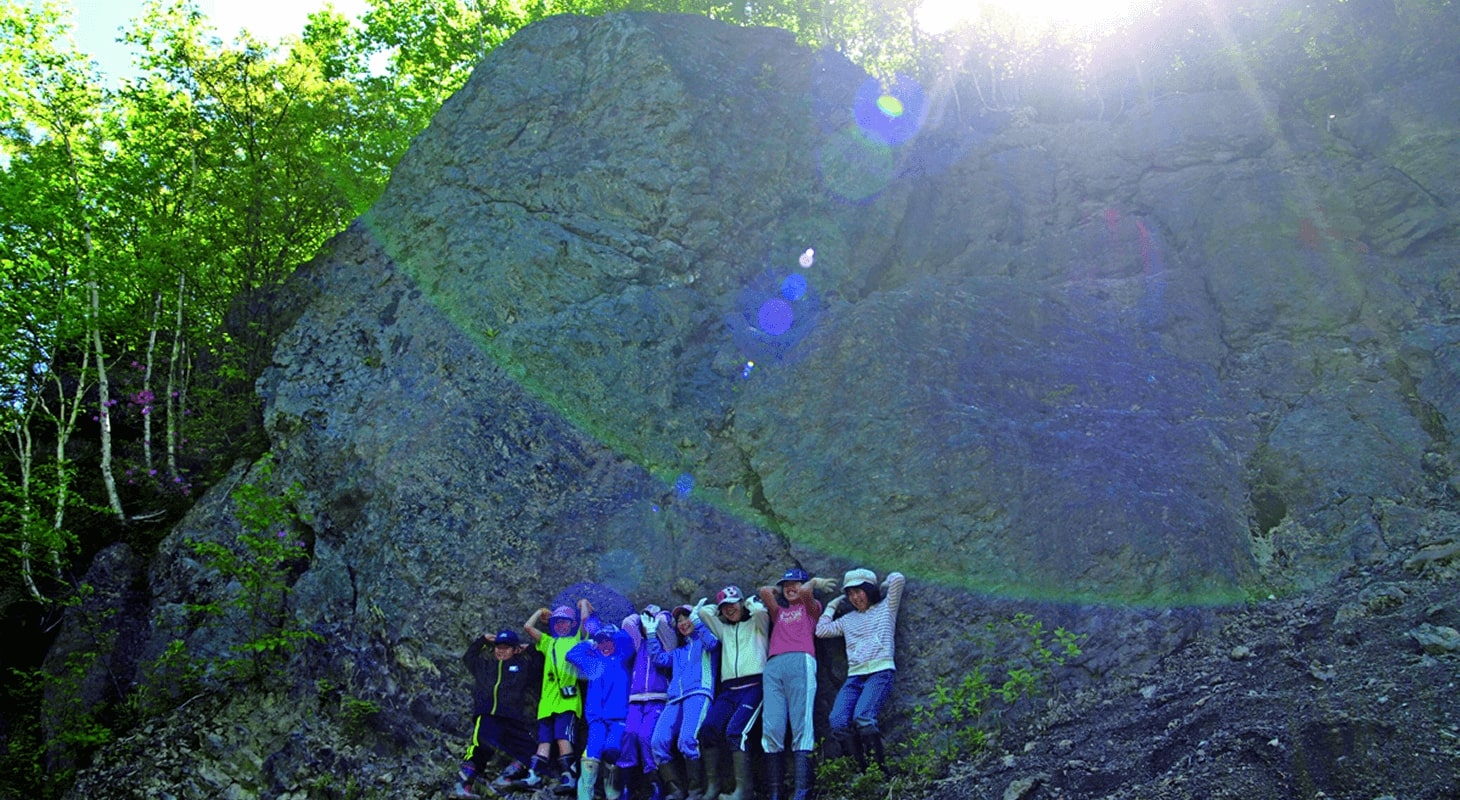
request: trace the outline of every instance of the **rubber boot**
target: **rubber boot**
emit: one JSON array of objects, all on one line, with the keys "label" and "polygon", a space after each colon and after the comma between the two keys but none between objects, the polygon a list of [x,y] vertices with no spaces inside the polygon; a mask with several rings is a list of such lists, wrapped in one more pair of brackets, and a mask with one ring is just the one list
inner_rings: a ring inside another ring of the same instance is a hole
[{"label": "rubber boot", "polygon": [[731,751],[731,758],[734,781],[734,790],[728,793],[720,795],[719,800],[753,800],[753,776],[750,755],[747,751],[735,749]]},{"label": "rubber boot", "polygon": [[838,756],[853,758],[859,772],[865,771],[867,764],[866,756],[860,738],[854,730],[847,728],[833,730],[832,739],[837,743],[838,751]]},{"label": "rubber boot", "polygon": [[704,791],[706,762],[701,758],[686,758],[684,760],[686,780],[686,800],[703,800],[706,796]]},{"label": "rubber boot", "polygon": [[879,730],[871,729],[863,731],[859,731],[858,736],[862,749],[866,754],[866,759],[877,766],[884,777],[889,775],[886,761],[884,744]]},{"label": "rubber boot", "polygon": [[812,768],[810,751],[797,750],[792,753],[794,774],[794,793],[791,800],[810,800],[812,785]]},{"label": "rubber boot", "polygon": [[765,757],[765,763],[767,770],[767,781],[769,785],[769,800],[784,800],[784,776],[785,770],[784,753],[778,752],[766,752]]},{"label": "rubber boot", "polygon": [[579,762],[579,774],[577,782],[577,800],[593,800],[595,787],[600,767],[600,760],[586,757]]},{"label": "rubber boot", "polygon": [[706,800],[718,800],[721,793],[722,779],[723,753],[717,748],[702,748],[699,760],[702,766],[704,778],[702,785],[702,797]]},{"label": "rubber boot", "polygon": [[617,764],[609,764],[603,771],[604,776],[603,785],[606,800],[619,800],[623,793],[622,774]]},{"label": "rubber boot", "polygon": [[662,788],[664,800],[687,800],[683,780],[679,773],[675,758],[669,758],[659,765],[658,773]]}]

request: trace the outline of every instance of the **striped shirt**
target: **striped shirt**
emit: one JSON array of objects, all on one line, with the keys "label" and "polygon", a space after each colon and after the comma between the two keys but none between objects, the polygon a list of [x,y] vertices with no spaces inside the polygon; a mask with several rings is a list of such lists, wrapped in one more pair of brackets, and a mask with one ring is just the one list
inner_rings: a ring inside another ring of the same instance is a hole
[{"label": "striped shirt", "polygon": [[838,618],[834,618],[836,608],[841,603],[829,604],[818,621],[815,633],[818,638],[845,637],[849,676],[865,675],[895,668],[894,651],[896,619],[906,578],[900,573],[892,572],[884,585],[883,599],[862,612],[854,610]]}]

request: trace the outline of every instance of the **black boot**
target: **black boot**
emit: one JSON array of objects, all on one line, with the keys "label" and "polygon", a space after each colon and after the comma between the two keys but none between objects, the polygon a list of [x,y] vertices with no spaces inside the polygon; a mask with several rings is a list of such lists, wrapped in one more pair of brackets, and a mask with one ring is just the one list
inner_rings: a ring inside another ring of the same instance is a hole
[{"label": "black boot", "polygon": [[693,758],[684,757],[685,771],[686,800],[707,800],[707,796],[704,791],[706,763],[703,758]]},{"label": "black boot", "polygon": [[833,730],[832,737],[838,747],[838,755],[844,757],[850,757],[854,759],[859,772],[865,771],[867,764],[866,755],[862,746],[862,741],[854,730],[848,728]]},{"label": "black boot", "polygon": [[811,796],[812,784],[812,768],[810,751],[797,750],[792,753],[794,773],[794,793],[791,800],[809,800]]},{"label": "black boot", "polygon": [[[858,732],[857,738],[860,740],[861,750],[865,752],[864,762],[869,760],[876,765],[884,777],[888,776],[884,745],[879,729],[867,729]],[[863,770],[867,765],[863,763]]]},{"label": "black boot", "polygon": [[736,749],[731,751],[731,756],[735,786],[733,791],[720,797],[730,800],[754,800],[753,775],[749,752],[742,750]]},{"label": "black boot", "polygon": [[687,800],[683,780],[679,773],[675,759],[671,756],[658,766],[658,775],[663,788],[663,800]]},{"label": "black boot", "polygon": [[722,752],[716,748],[702,748],[699,761],[702,766],[704,778],[702,785],[704,800],[717,800],[722,792]]},{"label": "black boot", "polygon": [[767,781],[769,785],[769,800],[783,800],[784,768],[784,754],[780,752],[766,752],[765,761],[767,776]]}]

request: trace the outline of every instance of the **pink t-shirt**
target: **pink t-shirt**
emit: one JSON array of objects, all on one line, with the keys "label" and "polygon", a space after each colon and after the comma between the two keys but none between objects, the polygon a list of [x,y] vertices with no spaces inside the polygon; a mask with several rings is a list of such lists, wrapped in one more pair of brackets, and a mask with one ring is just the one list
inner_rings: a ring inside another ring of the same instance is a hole
[{"label": "pink t-shirt", "polygon": [[809,597],[809,591],[807,600],[784,607],[778,603],[769,609],[772,622],[768,651],[768,658],[784,653],[799,652],[815,656],[815,631],[818,618],[822,610],[822,604],[813,597]]}]

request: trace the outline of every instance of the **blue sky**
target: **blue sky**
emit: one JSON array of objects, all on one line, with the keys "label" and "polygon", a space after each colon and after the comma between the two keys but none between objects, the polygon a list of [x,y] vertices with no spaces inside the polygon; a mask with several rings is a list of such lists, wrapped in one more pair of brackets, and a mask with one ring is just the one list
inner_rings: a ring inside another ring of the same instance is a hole
[{"label": "blue sky", "polygon": [[[220,37],[227,40],[236,35],[240,28],[246,28],[257,37],[270,41],[278,41],[282,36],[301,33],[308,14],[321,9],[328,3],[347,16],[357,16],[369,8],[366,0],[197,0],[197,4],[208,17]],[[142,14],[144,0],[70,0],[75,10],[77,48],[92,55],[99,63],[103,72],[112,79],[133,74],[130,49],[114,40],[120,36],[120,30]]]}]

